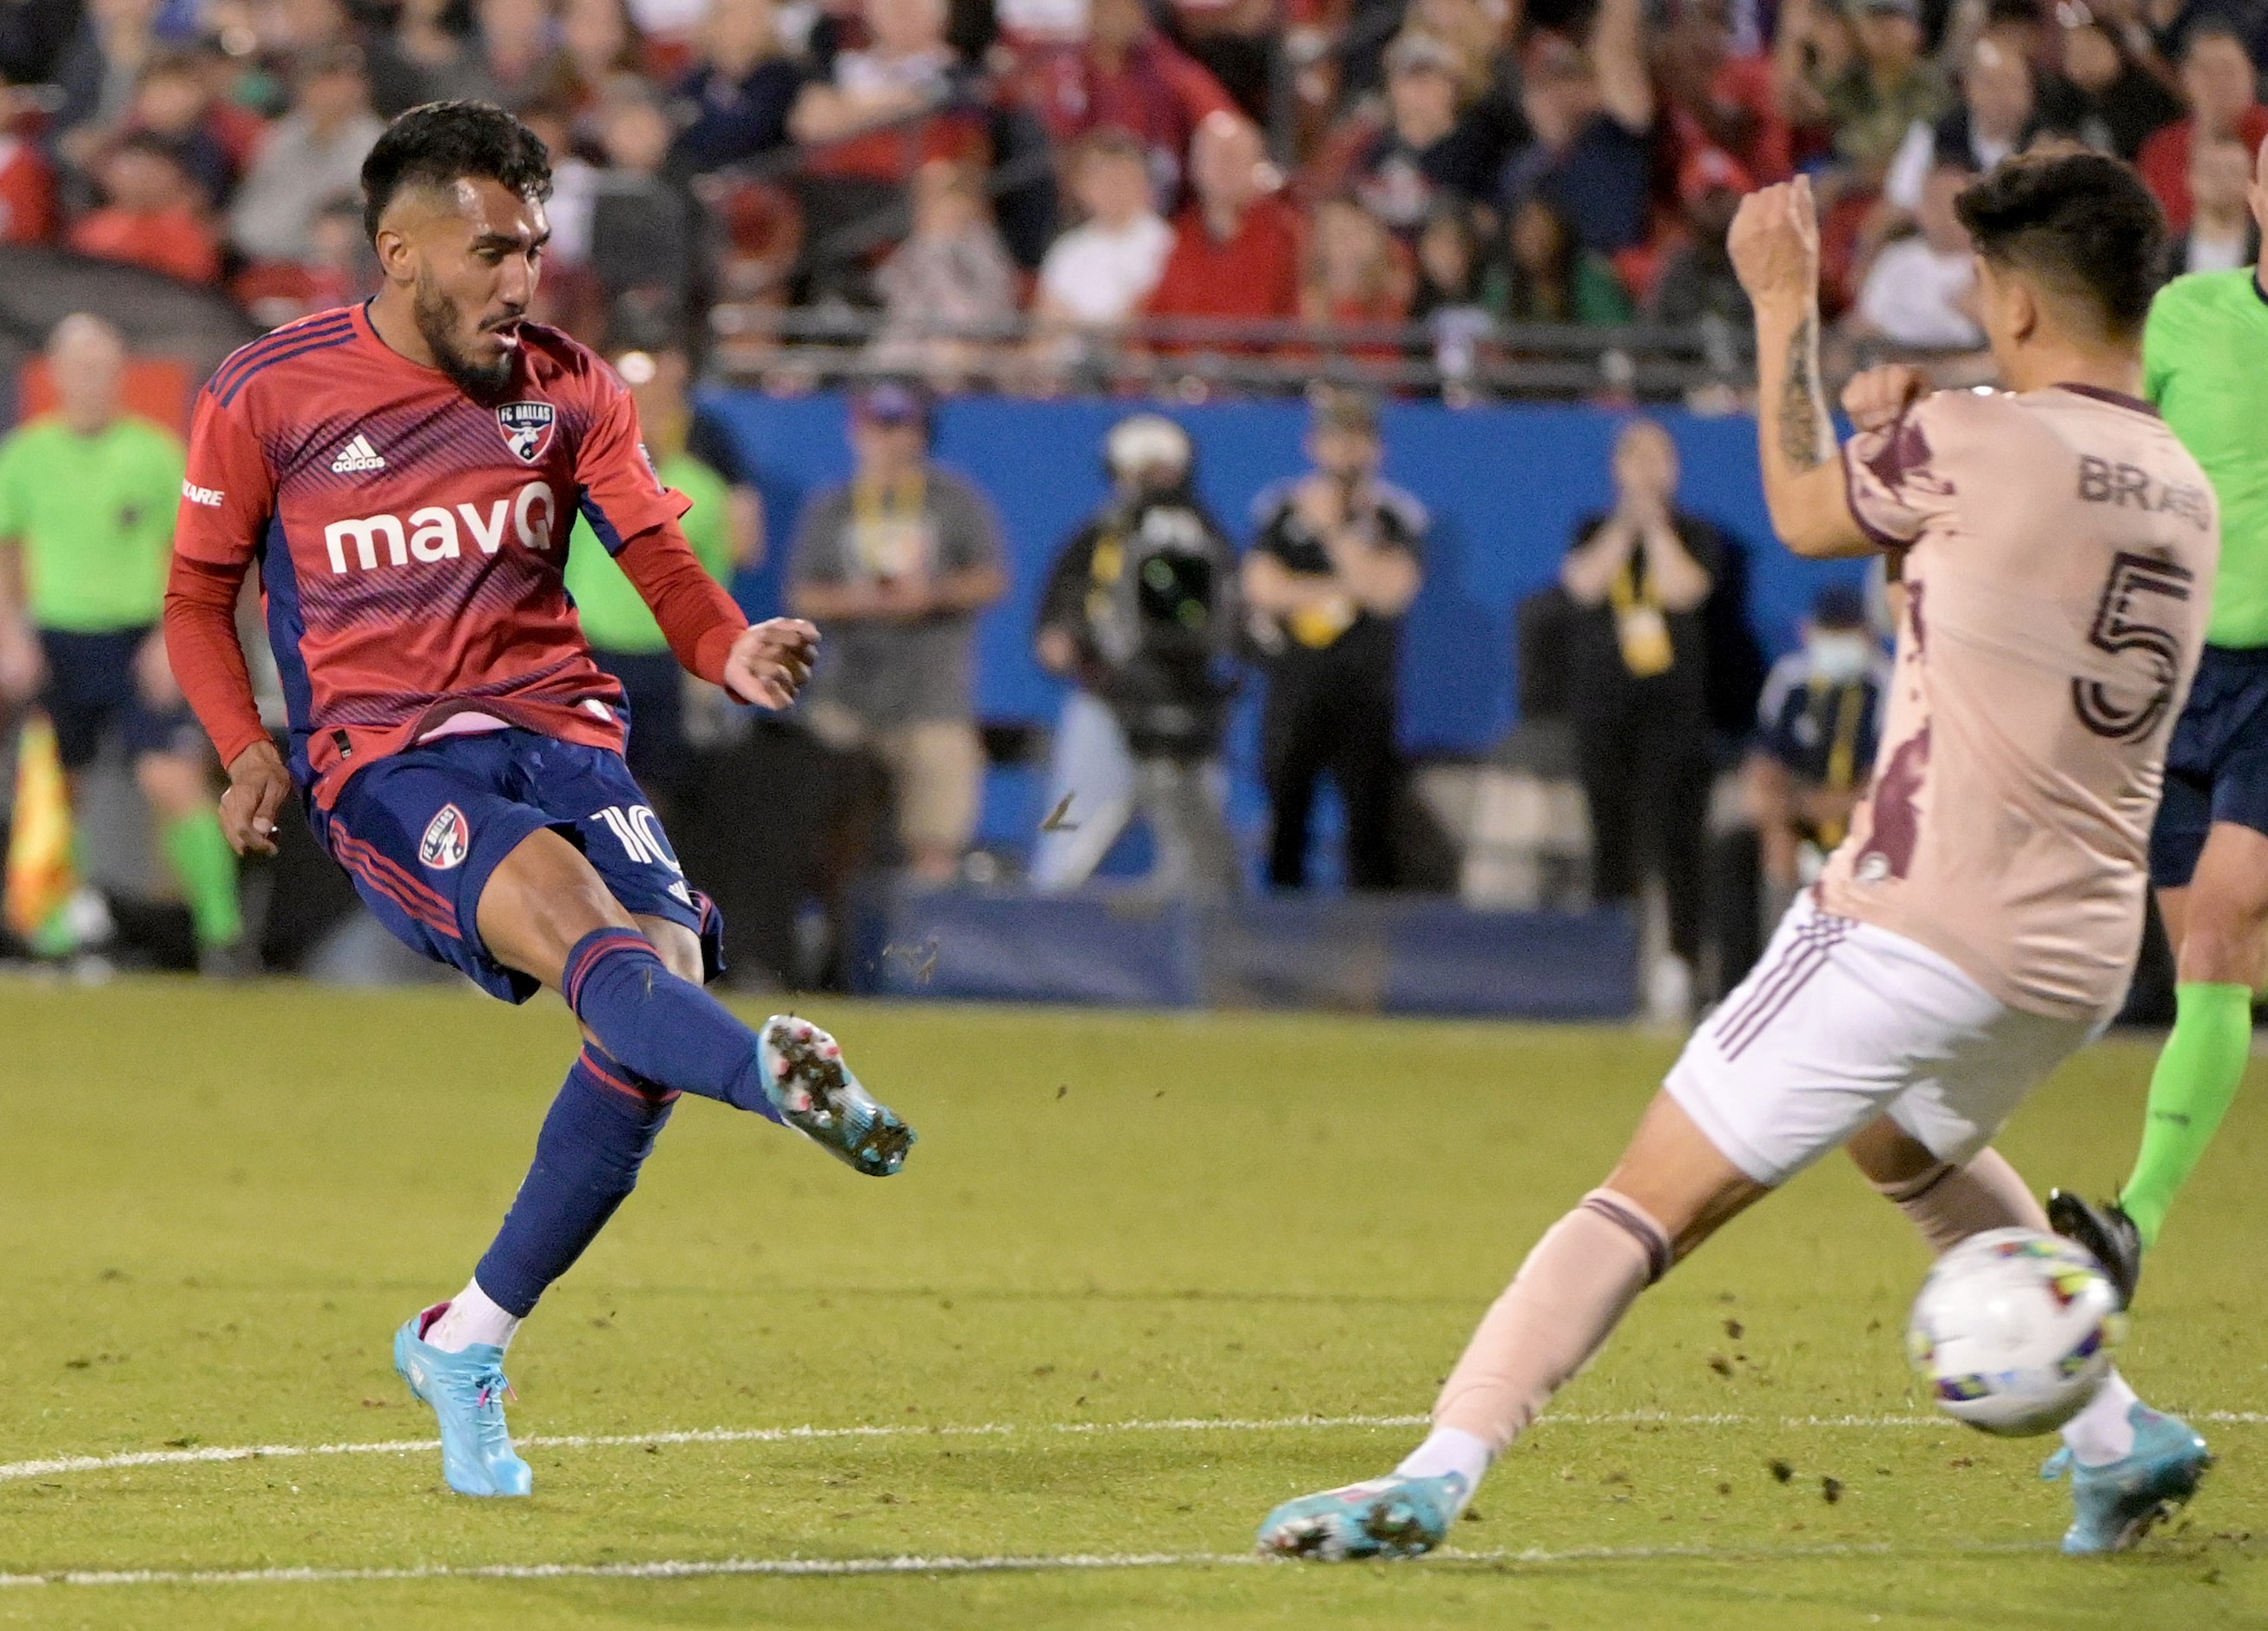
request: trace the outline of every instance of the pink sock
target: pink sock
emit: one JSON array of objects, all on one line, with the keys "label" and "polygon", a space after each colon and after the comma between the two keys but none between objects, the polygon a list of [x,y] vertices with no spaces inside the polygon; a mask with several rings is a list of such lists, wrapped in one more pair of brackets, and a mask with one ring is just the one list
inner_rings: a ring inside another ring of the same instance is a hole
[{"label": "pink sock", "polygon": [[1612,1191],[1600,1188],[1551,1228],[1531,1251],[1514,1280],[1485,1316],[1440,1396],[1432,1416],[1437,1426],[1469,1433],[1499,1454],[1526,1429],[1552,1397],[1599,1348],[1642,1289],[1668,1270],[1673,1258],[1666,1231],[1633,1202]]},{"label": "pink sock", "polygon": [[2051,1225],[2040,1204],[2007,1161],[1988,1147],[1962,1168],[1943,1162],[1903,1185],[1875,1186],[1915,1224],[1933,1252],[1940,1255],[1970,1236],[1995,1229],[2020,1227],[2047,1232]]}]

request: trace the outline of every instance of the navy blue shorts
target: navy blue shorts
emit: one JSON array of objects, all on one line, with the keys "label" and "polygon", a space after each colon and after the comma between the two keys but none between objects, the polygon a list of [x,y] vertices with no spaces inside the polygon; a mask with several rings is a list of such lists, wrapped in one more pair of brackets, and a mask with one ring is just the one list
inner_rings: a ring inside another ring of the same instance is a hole
[{"label": "navy blue shorts", "polygon": [[2268,835],[2268,650],[2205,647],[2185,709],[2177,721],[2168,753],[2163,799],[2149,844],[2152,882],[2161,889],[2188,886],[2213,823],[2233,823]]},{"label": "navy blue shorts", "polygon": [[372,763],[348,779],[329,812],[310,809],[315,836],[348,872],[364,903],[395,937],[428,957],[459,970],[494,996],[521,1003],[541,988],[537,981],[492,959],[478,936],[477,904],[494,869],[529,835],[547,828],[558,831],[585,854],[616,900],[629,911],[681,923],[702,937],[708,977],[721,971],[721,934],[714,907],[690,889],[663,830],[620,754],[516,729],[444,737]]},{"label": "navy blue shorts", "polygon": [[205,736],[186,704],[168,709],[152,708],[143,697],[136,683],[136,656],[151,631],[148,627],[92,633],[42,629],[38,633],[49,676],[41,703],[55,730],[59,758],[66,771],[79,771],[92,764],[99,753],[103,735],[115,723],[130,758],[151,753],[198,753],[204,750]]}]

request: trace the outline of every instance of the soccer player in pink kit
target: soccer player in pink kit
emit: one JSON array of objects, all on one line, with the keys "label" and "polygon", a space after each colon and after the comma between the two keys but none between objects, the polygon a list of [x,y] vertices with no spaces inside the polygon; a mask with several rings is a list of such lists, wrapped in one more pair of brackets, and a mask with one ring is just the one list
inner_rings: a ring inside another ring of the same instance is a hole
[{"label": "soccer player in pink kit", "polygon": [[[913,1132],[865,1093],[825,1032],[784,1016],[753,1032],[701,988],[722,966],[716,910],[691,888],[621,754],[630,724],[622,688],[592,661],[562,579],[576,511],[647,600],[684,667],[748,703],[784,708],[809,674],[817,631],[792,619],[751,626],[698,562],[677,523],[687,502],[661,485],[641,447],[630,394],[601,360],[566,336],[526,321],[548,227],[549,160],[541,140],[499,108],[442,102],[401,114],[363,166],[366,222],[386,281],[368,304],[306,318],[239,351],[214,374],[197,402],[164,625],[175,674],[229,769],[222,825],[237,851],[270,852],[284,801],[297,787],[316,835],[392,933],[505,1000],[558,990],[579,1019],[585,1042],[540,1132],[534,1161],[496,1238],[460,1294],[410,1318],[395,1336],[395,1366],[439,1419],[446,1482],[467,1495],[526,1495],[533,1481],[503,1418],[503,1354],[518,1325],[626,1199],[678,1093],[711,1096],[797,1129],[864,1173],[888,1177],[902,1164]],[[255,563],[291,720],[288,766],[261,723],[232,619],[239,586]]]},{"label": "soccer player in pink kit", "polygon": [[[2198,659],[2219,545],[2217,504],[2199,468],[2139,397],[2141,329],[2164,256],[2163,219],[2136,175],[2111,159],[2081,155],[2007,163],[1962,194],[1959,210],[1977,247],[1982,316],[2007,393],[1926,395],[1910,368],[1862,375],[1844,397],[1860,432],[1837,456],[1816,370],[1817,230],[1807,181],[1767,188],[1742,201],[1729,247],[1756,315],[1763,474],[1775,527],[1792,550],[1815,557],[1888,551],[1905,582],[1894,687],[1870,791],[1817,886],[1792,908],[1756,970],[1694,1034],[1615,1170],[1540,1240],[1482,1324],[1439,1397],[1432,1435],[1388,1476],[1286,1502],[1262,1527],[1262,1549],[1310,1559],[1415,1555],[1440,1544],[1486,1471],[1604,1342],[1638,1295],[1732,1218],[1838,1146],[1940,1251],[1981,1230],[2048,1225],[2028,1188],[1988,1141],[2030,1089],[2110,1022],[2120,1005],[2143,926],[2146,845],[2169,732]],[[2117,1374],[2070,1425],[2050,1471],[2072,1474],[2076,1510],[2066,1552],[2117,1551],[2194,1491],[2210,1458],[2193,1430],[2145,1406]]]}]

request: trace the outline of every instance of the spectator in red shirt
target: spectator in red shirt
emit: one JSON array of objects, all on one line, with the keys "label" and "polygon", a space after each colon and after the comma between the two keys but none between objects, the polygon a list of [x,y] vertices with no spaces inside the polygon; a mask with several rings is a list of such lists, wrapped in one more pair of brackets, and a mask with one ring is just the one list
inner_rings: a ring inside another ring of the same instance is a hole
[{"label": "spectator in red shirt", "polygon": [[107,203],[81,218],[69,233],[70,247],[91,256],[138,265],[192,283],[209,284],[217,278],[220,264],[218,244],[194,183],[168,144],[155,136],[141,133],[127,137],[105,158],[98,168]]},{"label": "spectator in red shirt", "polygon": [[1164,269],[1145,307],[1151,316],[1287,319],[1298,314],[1300,227],[1296,213],[1275,194],[1278,183],[1257,129],[1237,114],[1219,114],[1204,122],[1192,143],[1189,173],[1196,199],[1179,217]]},{"label": "spectator in red shirt", "polygon": [[2241,141],[2248,154],[2257,155],[2268,129],[2268,110],[2257,100],[2257,70],[2242,38],[2228,24],[2217,19],[2198,23],[2189,34],[2181,66],[2182,86],[2190,106],[2190,116],[2159,130],[2145,142],[2136,162],[2140,174],[2165,209],[2172,232],[2177,235],[2188,231],[2192,210],[2188,178],[2192,152],[2201,133],[2209,139]]},{"label": "spectator in red shirt", "polygon": [[44,243],[54,236],[56,224],[56,182],[53,170],[36,144],[20,134],[16,128],[23,105],[13,87],[0,79],[0,244]]},{"label": "spectator in red shirt", "polygon": [[[1302,321],[1324,331],[1345,326],[1402,325],[1409,316],[1413,279],[1408,259],[1382,225],[1353,197],[1328,199],[1316,210],[1303,264],[1299,312]],[[1391,360],[1400,356],[1400,347],[1390,342],[1368,342],[1344,348],[1347,355]]]},{"label": "spectator in red shirt", "polygon": [[1669,106],[1671,131],[1681,164],[1705,148],[1717,148],[1762,184],[1785,180],[1791,172],[1791,137],[1768,57],[1734,54],[1731,11],[1727,0],[1684,0],[1658,52],[1661,80]]},{"label": "spectator in red shirt", "polygon": [[1019,92],[1058,144],[1067,145],[1096,129],[1118,129],[1138,137],[1148,151],[1153,188],[1167,208],[1181,195],[1182,162],[1197,129],[1211,114],[1233,113],[1236,106],[1212,74],[1155,29],[1143,0],[1092,0],[1084,44],[1028,49],[1017,75]]}]

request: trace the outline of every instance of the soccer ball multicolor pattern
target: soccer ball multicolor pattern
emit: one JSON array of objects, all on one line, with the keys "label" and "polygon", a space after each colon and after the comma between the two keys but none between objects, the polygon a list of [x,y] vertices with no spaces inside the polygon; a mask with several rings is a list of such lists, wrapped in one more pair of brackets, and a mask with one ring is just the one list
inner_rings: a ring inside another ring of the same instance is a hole
[{"label": "soccer ball multicolor pattern", "polygon": [[1996,1435],[2028,1436],[2058,1428],[2087,1406],[2110,1372],[2112,1350],[2124,1332],[2115,1290],[2094,1258],[2076,1244],[2051,1234],[2013,1228],[1989,1231],[1966,1240],[1938,1259],[1915,1301],[1907,1332],[1908,1353],[1939,1406],[1957,1420]]}]

